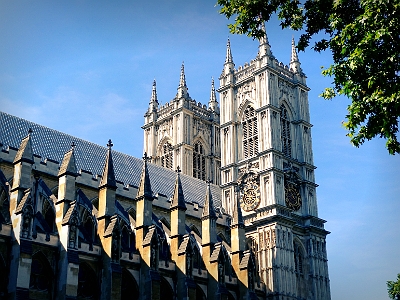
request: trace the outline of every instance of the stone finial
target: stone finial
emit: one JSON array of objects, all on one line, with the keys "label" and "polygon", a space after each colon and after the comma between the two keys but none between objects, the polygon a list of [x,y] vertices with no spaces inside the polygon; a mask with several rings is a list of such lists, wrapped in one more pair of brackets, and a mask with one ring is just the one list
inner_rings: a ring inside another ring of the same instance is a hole
[{"label": "stone finial", "polygon": [[302,73],[302,71],[300,65],[301,65],[299,59],[298,60],[298,55],[296,49],[294,37],[292,37],[291,52],[290,69],[295,73]]},{"label": "stone finial", "polygon": [[211,190],[210,183],[212,182],[209,180],[207,180],[207,185],[205,198],[203,211],[202,215],[202,219],[208,218],[212,218],[217,219],[217,216],[215,211],[214,208]]},{"label": "stone finial", "polygon": [[115,178],[115,174],[113,164],[112,153],[111,149],[113,145],[111,139],[109,139],[107,146],[108,147],[107,151],[105,164],[103,170],[101,180],[99,186],[99,188],[107,187],[109,188],[116,189],[117,187]]},{"label": "stone finial", "polygon": [[186,82],[185,74],[184,69],[184,62],[182,62],[181,69],[180,77],[180,81],[179,86],[182,87],[187,87]]},{"label": "stone finial", "polygon": [[297,53],[295,46],[295,43],[294,36],[292,36],[291,53],[291,62],[290,60],[291,64],[293,62],[299,62],[299,61]]},{"label": "stone finial", "polygon": [[150,101],[149,106],[149,108],[150,112],[155,111],[158,109],[158,101],[156,87],[156,80],[154,79],[152,86],[152,92]]},{"label": "stone finial", "polygon": [[184,62],[182,62],[181,70],[180,75],[180,80],[178,88],[177,98],[183,98],[187,99],[189,98],[188,89],[186,83],[186,81],[184,69]]},{"label": "stone finial", "polygon": [[214,80],[212,77],[211,87],[211,91],[209,104],[209,108],[213,111],[217,111],[218,109],[218,104],[216,96],[215,88],[214,84]]},{"label": "stone finial", "polygon": [[146,152],[145,151],[143,158],[143,167],[140,181],[138,189],[137,197],[140,197],[153,198],[148,169],[147,163],[150,158],[148,157]]},{"label": "stone finial", "polygon": [[229,37],[227,43],[226,58],[225,63],[233,63],[233,59],[231,51],[230,41]]},{"label": "stone finial", "polygon": [[264,22],[261,25],[261,29],[264,33],[264,34],[259,40],[259,57],[262,57],[268,55],[268,56],[272,56],[271,48],[269,43]]},{"label": "stone finial", "polygon": [[186,206],[181,182],[180,175],[181,170],[180,169],[178,165],[176,172],[177,173],[175,185],[174,192],[171,203],[171,209],[174,208],[178,208],[182,210],[186,210],[187,209]]}]

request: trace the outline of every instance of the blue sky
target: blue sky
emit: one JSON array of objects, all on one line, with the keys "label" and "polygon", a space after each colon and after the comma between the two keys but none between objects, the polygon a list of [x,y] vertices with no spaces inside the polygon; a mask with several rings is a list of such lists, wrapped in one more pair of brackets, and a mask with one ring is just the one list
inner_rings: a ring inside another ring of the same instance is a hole
[{"label": "blue sky", "polygon": [[[247,37],[230,35],[226,25],[228,21],[218,13],[214,0],[102,1],[17,1],[0,0],[0,110],[102,145],[111,137],[116,150],[140,157],[142,153],[142,135],[143,115],[150,99],[152,82],[156,78],[159,101],[164,104],[175,97],[181,63],[185,62],[186,79],[191,97],[203,103],[209,102],[211,77],[219,78],[225,57],[226,41],[230,36],[233,58],[237,68],[257,55],[257,43]],[[320,76],[321,66],[328,66],[330,62],[329,53],[317,54],[310,50],[298,55],[308,79],[311,120],[314,125],[312,131],[317,182],[320,186],[317,190],[320,217],[327,220],[326,229],[332,232],[327,243],[332,299],[348,300],[361,299],[366,300],[387,299],[386,281],[395,279],[400,270],[400,217],[400,193],[399,156],[389,156],[384,148],[384,141],[377,139],[367,143],[359,149],[352,147],[341,124],[345,117],[349,100],[341,97],[329,102],[317,96],[332,80]],[[282,31],[275,19],[267,24],[268,36],[274,55],[285,64],[289,64],[291,38],[299,36],[297,32]]]}]

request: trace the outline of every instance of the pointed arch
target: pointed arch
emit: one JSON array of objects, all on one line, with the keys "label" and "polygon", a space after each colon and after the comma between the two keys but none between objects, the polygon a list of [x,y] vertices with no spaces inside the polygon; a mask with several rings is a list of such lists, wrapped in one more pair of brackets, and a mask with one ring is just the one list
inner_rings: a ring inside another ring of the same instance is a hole
[{"label": "pointed arch", "polygon": [[306,250],[302,242],[298,237],[293,237],[293,248],[294,270],[296,277],[296,281],[297,293],[302,299],[307,297],[307,292],[309,291],[307,278],[308,270]]},{"label": "pointed arch", "polygon": [[90,265],[85,262],[79,263],[78,283],[77,300],[92,299],[98,299],[99,295],[99,284],[97,275]]},{"label": "pointed arch", "polygon": [[160,160],[160,164],[161,166],[166,168],[173,169],[174,164],[173,163],[174,155],[173,151],[172,140],[168,137],[164,137],[160,142],[158,147],[158,151],[157,152]]},{"label": "pointed arch", "polygon": [[162,299],[165,300],[173,300],[174,298],[174,293],[173,288],[169,282],[162,276],[161,275],[160,289],[162,292]]},{"label": "pointed arch", "polygon": [[32,255],[32,260],[30,277],[29,290],[29,299],[53,299],[53,279],[54,277],[52,268],[47,258],[42,251],[38,251]]},{"label": "pointed arch", "polygon": [[191,231],[197,235],[197,236],[201,238],[201,234],[198,228],[193,224],[192,223],[189,227]]},{"label": "pointed arch", "polygon": [[122,226],[121,235],[121,249],[122,251],[131,253],[134,252],[135,248],[135,237],[134,233],[131,229],[129,225],[124,222]]},{"label": "pointed arch", "polygon": [[245,115],[245,110],[248,106],[255,107],[255,104],[251,100],[246,98],[239,106],[238,111],[238,120],[242,120],[243,118],[244,113]]},{"label": "pointed arch", "polygon": [[121,300],[138,300],[139,298],[139,288],[137,283],[135,279],[131,273],[125,268],[122,269],[121,288]]},{"label": "pointed arch", "polygon": [[295,237],[293,239],[293,247],[294,253],[293,251],[294,259],[294,269],[295,273],[302,275],[304,274],[305,269],[306,250],[303,244],[299,238]]},{"label": "pointed arch", "polygon": [[48,198],[44,197],[43,198],[42,214],[47,225],[50,231],[50,233],[53,233],[54,232],[56,227],[55,220],[55,212],[51,204],[50,203]]}]

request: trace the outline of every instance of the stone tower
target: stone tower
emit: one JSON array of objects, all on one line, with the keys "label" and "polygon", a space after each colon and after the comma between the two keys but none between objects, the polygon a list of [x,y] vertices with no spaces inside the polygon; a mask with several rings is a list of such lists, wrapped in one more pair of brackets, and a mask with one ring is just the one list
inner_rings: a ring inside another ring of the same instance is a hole
[{"label": "stone tower", "polygon": [[205,181],[209,179],[216,184],[220,184],[220,151],[219,108],[215,93],[214,80],[212,80],[210,98],[207,106],[195,101],[189,96],[184,69],[184,65],[182,64],[178,89],[174,99],[160,107],[157,97],[156,86],[155,80],[153,83],[152,93],[148,110],[145,114],[144,135],[144,150],[150,157],[152,162],[159,165],[173,170],[180,166],[182,173]]},{"label": "stone tower", "polygon": [[[221,196],[224,208],[229,215],[233,215],[239,200],[245,226],[247,244],[256,254],[260,279],[266,284],[268,299],[330,299],[329,279],[327,266],[326,239],[327,232],[324,228],[324,221],[318,217],[312,148],[308,96],[309,89],[306,84],[306,76],[302,71],[293,40],[291,57],[289,67],[280,62],[273,56],[266,34],[260,41],[257,57],[249,62],[235,69],[229,39],[227,46],[226,58],[220,80],[220,112],[221,158]],[[238,185],[239,197],[234,195]]]}]

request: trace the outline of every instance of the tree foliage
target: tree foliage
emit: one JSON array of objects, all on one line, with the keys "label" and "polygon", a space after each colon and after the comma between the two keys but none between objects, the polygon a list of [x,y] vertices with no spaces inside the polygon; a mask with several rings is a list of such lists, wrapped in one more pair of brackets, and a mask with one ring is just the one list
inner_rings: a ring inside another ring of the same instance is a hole
[{"label": "tree foliage", "polygon": [[400,299],[400,274],[398,274],[397,277],[397,281],[387,281],[388,292],[390,300],[391,299]]},{"label": "tree foliage", "polygon": [[235,17],[235,22],[229,25],[231,33],[246,34],[254,38],[260,38],[263,33],[260,25],[264,22],[269,20],[273,14],[277,14],[281,21],[282,28],[290,28],[303,31],[296,48],[303,50],[310,46],[311,38],[318,38],[311,47],[316,51],[330,50],[333,57],[333,64],[322,71],[323,75],[333,77],[333,85],[325,89],[321,95],[326,99],[331,99],[338,95],[345,95],[351,99],[344,125],[347,130],[352,144],[358,147],[366,141],[376,137],[386,138],[386,147],[390,154],[400,153],[400,143],[398,137],[398,132],[400,113],[400,1],[384,0],[306,0],[301,2],[297,0],[217,0],[221,7],[220,12],[228,18]]}]

